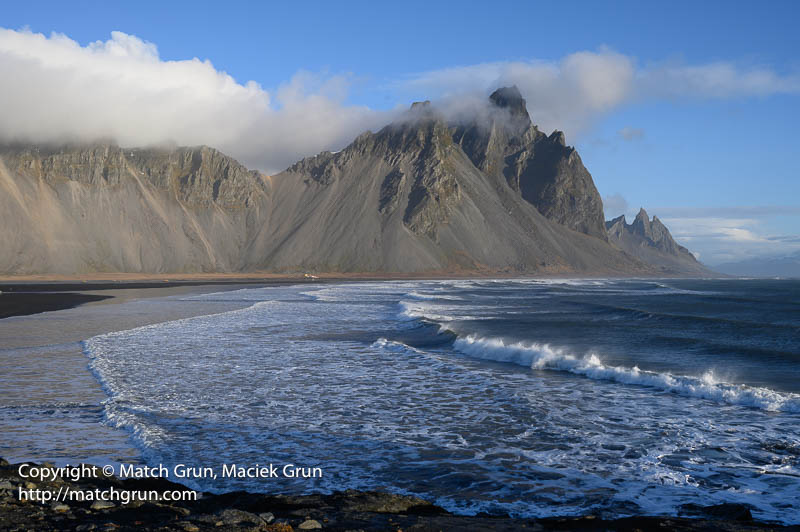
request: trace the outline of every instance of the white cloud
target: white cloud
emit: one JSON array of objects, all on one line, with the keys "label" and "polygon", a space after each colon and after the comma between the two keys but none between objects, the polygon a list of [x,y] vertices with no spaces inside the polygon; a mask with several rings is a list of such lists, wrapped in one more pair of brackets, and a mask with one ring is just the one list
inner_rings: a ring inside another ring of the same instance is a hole
[{"label": "white cloud", "polygon": [[638,90],[643,97],[680,97],[725,98],[747,96],[764,96],[800,92],[800,76],[795,75],[782,76],[768,68],[759,66],[742,68],[728,62],[716,62],[702,65],[686,65],[678,63],[656,65],[641,71],[637,78]]},{"label": "white cloud", "polygon": [[0,69],[5,77],[0,89],[0,140],[62,141],[70,139],[91,140],[109,137],[126,146],[168,143],[187,145],[207,144],[219,148],[250,166],[270,171],[280,170],[302,157],[327,149],[338,149],[366,129],[382,126],[391,116],[364,107],[343,105],[349,80],[341,75],[323,79],[303,71],[271,93],[252,81],[242,84],[207,61],[198,60],[166,61],[160,59],[156,45],[121,32],[113,32],[110,40],[83,46],[63,35],[54,34],[49,37],[24,30],[18,31],[0,29]]},{"label": "white cloud", "polygon": [[644,138],[644,130],[640,128],[625,127],[618,131],[618,134],[623,140],[628,141],[640,140]]},{"label": "white cloud", "polygon": [[[714,209],[709,209],[710,213],[706,216],[674,217],[668,214],[672,209],[654,209],[667,213],[662,219],[676,240],[693,251],[701,253],[706,263],[713,265],[728,262],[733,262],[758,257],[785,255],[800,250],[800,235],[772,235],[766,221],[767,215],[752,218],[726,217],[714,214]],[[741,207],[741,211],[763,212],[767,207]],[[717,209],[734,214],[734,208]],[[680,211],[684,209],[674,209]]]},{"label": "white cloud", "polygon": [[617,217],[628,212],[629,210],[629,205],[626,199],[621,194],[617,193],[616,194],[608,195],[602,198],[605,216],[607,220]]},{"label": "white cloud", "polygon": [[[410,92],[451,98],[470,93],[485,94],[500,85],[516,84],[528,102],[528,108],[533,120],[546,131],[560,129],[573,136],[581,132],[599,117],[627,103],[644,101],[705,98],[714,99],[793,93],[800,93],[800,74],[782,75],[769,68],[760,66],[743,67],[731,62],[718,62],[696,65],[689,65],[677,62],[655,63],[640,67],[632,57],[606,49],[595,52],[583,51],[568,55],[558,61],[503,61],[448,68],[422,73],[401,82],[398,86]],[[626,130],[635,138],[640,137],[641,130],[627,128],[619,132],[624,138]]]},{"label": "white cloud", "polygon": [[[171,143],[186,145],[207,144],[219,148],[250,166],[269,171],[281,170],[298,159],[326,149],[340,149],[364,130],[379,128],[396,116],[397,111],[383,112],[345,103],[349,84],[348,76],[318,76],[302,71],[281,86],[267,90],[251,81],[242,84],[210,63],[196,58],[171,62],[160,58],[156,45],[121,32],[113,32],[110,39],[83,46],[61,34],[46,35],[0,28],[0,68],[5,80],[0,86],[0,141],[20,139],[38,142],[111,138],[125,146]],[[627,103],[642,100],[681,98],[723,98],[800,92],[799,76],[781,75],[766,67],[745,68],[722,62],[700,65],[669,63],[638,66],[634,58],[607,49],[575,52],[557,61],[505,61],[449,68],[418,74],[384,89],[397,95],[410,92],[440,101],[443,108],[454,113],[482,105],[488,92],[501,85],[517,84],[527,100],[533,119],[547,131],[560,128],[572,137],[602,116]],[[639,130],[628,127],[619,133],[632,139],[640,135]]]},{"label": "white cloud", "polygon": [[572,131],[583,129],[593,117],[609,111],[628,98],[633,87],[635,72],[632,60],[626,56],[607,50],[596,52],[582,51],[567,56],[559,62],[532,61],[526,62],[497,62],[449,68],[420,74],[399,84],[403,89],[448,99],[462,98],[465,94],[486,93],[499,86],[516,84],[528,102],[528,108],[534,121],[548,130],[557,129]]}]

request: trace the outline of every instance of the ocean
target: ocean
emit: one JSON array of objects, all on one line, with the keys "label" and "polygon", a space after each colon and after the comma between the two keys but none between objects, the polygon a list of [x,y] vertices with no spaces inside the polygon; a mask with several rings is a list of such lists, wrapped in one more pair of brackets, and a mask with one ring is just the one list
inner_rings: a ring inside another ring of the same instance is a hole
[{"label": "ocean", "polygon": [[727,502],[748,504],[757,519],[800,524],[800,281],[780,280],[478,280],[366,282],[252,288],[170,298],[170,306],[220,306],[229,310],[94,336],[80,344],[90,371],[107,396],[80,420],[110,429],[137,452],[142,463],[219,468],[223,465],[289,464],[322,470],[318,478],[205,478],[188,481],[191,487],[218,492],[237,490],[295,493],[357,489],[415,494],[460,514],[489,513],[531,517],[594,513],[608,517],[635,515],[677,515],[685,504],[709,505]]}]

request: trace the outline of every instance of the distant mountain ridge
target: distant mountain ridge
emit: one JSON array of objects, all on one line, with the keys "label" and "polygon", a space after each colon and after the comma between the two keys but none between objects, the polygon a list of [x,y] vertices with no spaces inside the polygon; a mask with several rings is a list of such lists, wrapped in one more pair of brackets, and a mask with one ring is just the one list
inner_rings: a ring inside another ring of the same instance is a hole
[{"label": "distant mountain ridge", "polygon": [[365,132],[338,153],[325,152],[302,160],[277,175],[266,176],[209,147],[124,149],[112,144],[45,146],[19,144],[0,146],[0,251],[0,274],[123,272],[340,272],[522,274],[547,273],[621,275],[654,275],[663,271],[610,244],[604,225],[602,202],[591,177],[574,148],[567,146],[560,131],[545,136],[530,120],[525,103],[515,86],[495,90],[483,111],[451,121],[427,101],[414,104],[404,117],[376,132]]},{"label": "distant mountain ridge", "polygon": [[665,225],[655,216],[651,219],[642,207],[631,225],[627,224],[624,214],[605,223],[610,243],[622,250],[666,274],[697,274],[706,275],[714,273],[699,262],[689,250],[676,242]]},{"label": "distant mountain ridge", "polygon": [[715,266],[715,269],[725,274],[743,277],[770,277],[791,278],[800,279],[800,252],[784,256],[762,257],[720,264]]}]

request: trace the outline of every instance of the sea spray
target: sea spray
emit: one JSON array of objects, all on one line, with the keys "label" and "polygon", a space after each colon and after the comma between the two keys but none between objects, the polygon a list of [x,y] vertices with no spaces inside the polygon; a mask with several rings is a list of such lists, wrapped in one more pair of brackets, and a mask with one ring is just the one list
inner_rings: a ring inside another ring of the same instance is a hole
[{"label": "sea spray", "polygon": [[591,353],[583,357],[578,357],[565,349],[544,344],[515,342],[507,344],[502,338],[483,338],[471,334],[455,340],[454,347],[465,354],[479,358],[512,363],[533,368],[564,371],[594,379],[611,381],[624,384],[648,386],[683,395],[743,406],[758,408],[769,411],[800,412],[800,394],[783,393],[768,389],[718,381],[710,370],[698,377],[675,375],[642,370],[638,366],[626,367],[605,365],[597,354]]}]

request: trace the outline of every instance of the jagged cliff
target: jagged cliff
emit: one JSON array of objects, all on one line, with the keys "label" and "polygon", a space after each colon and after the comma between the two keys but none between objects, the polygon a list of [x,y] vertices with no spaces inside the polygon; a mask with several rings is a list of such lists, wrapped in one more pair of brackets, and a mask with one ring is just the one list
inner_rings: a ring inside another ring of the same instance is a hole
[{"label": "jagged cliff", "polygon": [[487,116],[458,125],[455,129],[453,137],[478,168],[489,176],[503,178],[544,216],[562,225],[602,239],[606,238],[602,200],[589,173],[574,148],[566,145],[564,134],[559,131],[552,132],[549,136],[540,131],[531,121],[525,102],[516,86],[498,89],[490,97],[491,104]]},{"label": "jagged cliff", "polygon": [[651,220],[646,212],[642,207],[631,225],[627,224],[624,214],[606,223],[609,241],[630,255],[648,264],[657,270],[669,275],[682,274],[693,274],[708,275],[713,273],[703,265],[690,253],[688,249],[680,245],[674,240],[666,226],[655,216]]},{"label": "jagged cliff", "polygon": [[649,274],[655,270],[609,244],[603,224],[601,201],[591,177],[559,131],[545,136],[531,121],[520,93],[513,87],[493,92],[485,111],[455,122],[447,119],[427,102],[415,104],[403,118],[375,133],[365,132],[339,153],[327,152],[302,160],[278,175],[264,176],[209,147],[124,149],[111,144],[54,147],[15,145],[0,147],[0,216],[0,273],[21,273],[297,271],[403,272],[461,271],[537,273]]},{"label": "jagged cliff", "polygon": [[304,160],[270,179],[273,214],[253,241],[251,258],[256,261],[247,266],[281,270],[293,268],[315,271],[427,271],[590,272],[621,273],[647,270],[644,266],[609,246],[603,239],[581,233],[548,219],[503,178],[498,179],[481,171],[454,138],[456,128],[427,103],[416,104],[404,118],[375,133],[366,132],[339,153],[325,153]]}]

